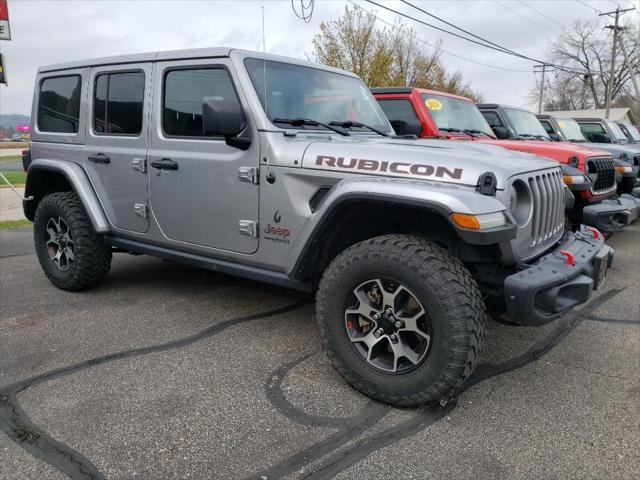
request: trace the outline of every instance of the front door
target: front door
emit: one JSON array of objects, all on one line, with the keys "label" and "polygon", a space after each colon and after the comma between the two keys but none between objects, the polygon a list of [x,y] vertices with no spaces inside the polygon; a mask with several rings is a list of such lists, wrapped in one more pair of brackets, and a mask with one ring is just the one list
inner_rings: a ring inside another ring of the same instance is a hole
[{"label": "front door", "polygon": [[[201,60],[157,62],[155,73],[153,127],[151,132],[150,167],[150,200],[152,213],[164,235],[170,243],[184,243],[243,253],[254,253],[258,248],[257,227],[259,195],[258,185],[247,175],[241,178],[240,171],[258,167],[259,147],[256,133],[251,131],[252,143],[246,151],[227,145],[223,137],[208,137],[204,135],[202,125],[203,102],[214,100],[245,103],[239,90],[235,88],[233,69],[228,59],[206,59]],[[247,112],[249,129],[252,129],[250,116]]]},{"label": "front door", "polygon": [[127,231],[146,232],[149,227],[147,200],[147,184],[148,114],[151,103],[151,82],[152,63],[121,66],[92,68],[90,72],[89,102],[84,165],[109,220],[114,227]]}]

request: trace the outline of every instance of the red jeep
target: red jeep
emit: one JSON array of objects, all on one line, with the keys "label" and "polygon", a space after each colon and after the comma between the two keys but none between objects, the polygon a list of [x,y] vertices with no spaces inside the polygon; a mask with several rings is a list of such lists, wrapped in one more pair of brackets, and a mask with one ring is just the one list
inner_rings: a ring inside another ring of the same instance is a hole
[{"label": "red jeep", "polygon": [[511,150],[529,153],[555,160],[561,164],[564,182],[574,195],[574,206],[566,212],[570,220],[594,226],[608,232],[619,230],[634,221],[638,214],[638,205],[625,205],[620,199],[612,199],[616,191],[615,169],[612,156],[607,152],[569,143],[549,142],[537,137],[534,132],[525,139],[505,140],[496,138],[496,133],[500,136],[501,131],[494,132],[477,107],[469,98],[426,89],[402,87],[372,88],[371,90],[398,135],[412,134],[422,138],[439,138],[449,140],[467,140],[497,145]]}]

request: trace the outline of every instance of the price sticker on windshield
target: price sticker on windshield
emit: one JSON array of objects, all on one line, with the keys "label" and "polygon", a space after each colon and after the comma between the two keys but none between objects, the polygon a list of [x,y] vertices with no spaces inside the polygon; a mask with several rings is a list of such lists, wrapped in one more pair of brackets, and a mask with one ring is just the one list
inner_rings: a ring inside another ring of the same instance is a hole
[{"label": "price sticker on windshield", "polygon": [[566,129],[566,123],[562,121],[559,121],[558,123],[559,127],[564,129],[565,127]]},{"label": "price sticker on windshield", "polygon": [[442,104],[439,100],[435,99],[426,99],[425,102],[426,107],[430,110],[439,111],[443,108]]}]

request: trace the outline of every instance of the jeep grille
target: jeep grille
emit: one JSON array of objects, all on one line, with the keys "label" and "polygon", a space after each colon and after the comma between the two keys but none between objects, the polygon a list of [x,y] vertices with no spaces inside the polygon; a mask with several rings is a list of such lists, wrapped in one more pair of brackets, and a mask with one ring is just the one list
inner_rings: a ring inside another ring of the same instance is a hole
[{"label": "jeep grille", "polygon": [[531,222],[531,247],[538,246],[545,243],[548,239],[555,239],[556,234],[563,231],[564,223],[564,185],[560,171],[553,171],[551,172],[539,173],[528,178],[528,183],[531,190],[533,203],[533,216]]},{"label": "jeep grille", "polygon": [[615,169],[613,161],[614,160],[601,158],[590,158],[587,162],[587,172],[593,183],[593,193],[597,194],[609,191],[615,188]]}]

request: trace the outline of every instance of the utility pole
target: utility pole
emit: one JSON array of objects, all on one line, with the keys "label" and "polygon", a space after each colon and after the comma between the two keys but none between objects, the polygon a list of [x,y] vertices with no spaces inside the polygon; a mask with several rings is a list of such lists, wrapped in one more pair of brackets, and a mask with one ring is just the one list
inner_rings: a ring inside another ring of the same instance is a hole
[{"label": "utility pole", "polygon": [[613,85],[615,70],[615,62],[617,50],[617,38],[619,27],[619,18],[620,14],[629,11],[635,10],[635,8],[623,9],[622,11],[618,5],[615,11],[602,13],[598,16],[610,16],[615,14],[615,25],[609,25],[605,28],[613,29],[613,40],[611,64],[610,76],[607,85],[606,100],[606,107],[605,118],[609,119],[610,110],[612,99]]},{"label": "utility pole", "polygon": [[541,73],[541,79],[539,95],[538,111],[538,115],[542,113],[542,111],[543,93],[545,76],[546,68],[546,64],[541,64],[543,65],[535,65],[534,68],[542,68]]}]

